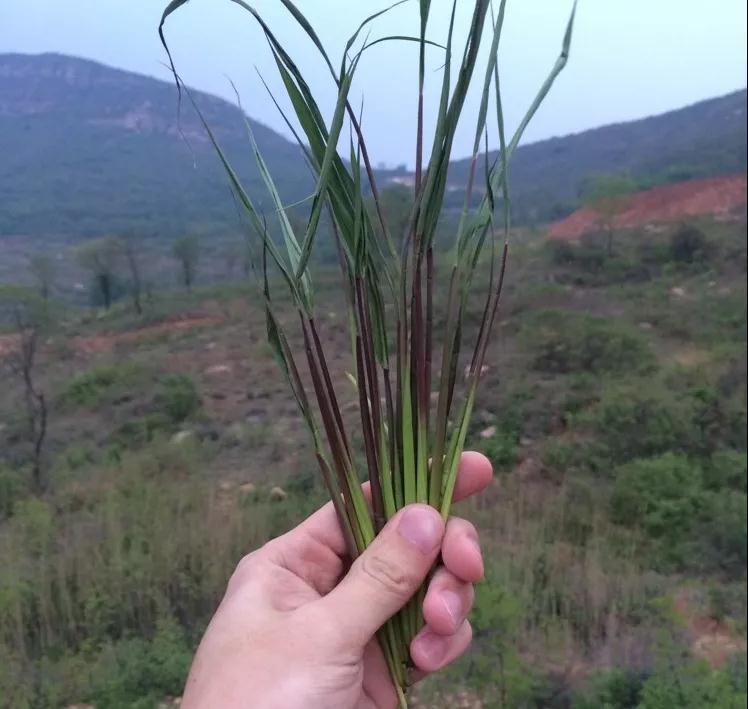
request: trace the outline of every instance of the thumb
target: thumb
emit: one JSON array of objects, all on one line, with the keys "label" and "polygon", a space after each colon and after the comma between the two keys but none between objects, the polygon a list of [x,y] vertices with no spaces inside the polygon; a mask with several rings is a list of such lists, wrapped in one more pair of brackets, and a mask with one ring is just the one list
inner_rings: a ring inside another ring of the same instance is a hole
[{"label": "thumb", "polygon": [[357,646],[363,647],[390,617],[403,607],[424,581],[438,554],[445,529],[445,525],[438,511],[428,505],[418,504],[405,507],[388,522],[371,544],[356,560],[339,585],[318,603],[325,609],[344,638]]}]

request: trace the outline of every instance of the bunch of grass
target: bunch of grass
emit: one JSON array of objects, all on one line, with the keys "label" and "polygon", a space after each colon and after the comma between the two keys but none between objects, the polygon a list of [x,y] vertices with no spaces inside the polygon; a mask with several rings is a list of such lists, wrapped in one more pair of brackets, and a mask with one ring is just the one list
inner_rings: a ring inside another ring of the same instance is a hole
[{"label": "bunch of grass", "polygon": [[[295,124],[270,95],[295,136],[317,181],[305,233],[296,233],[273,180],[247,124],[258,168],[273,202],[283,244],[270,237],[267,220],[246,191],[207,123],[203,121],[257,242],[269,342],[311,434],[317,460],[353,559],[371,543],[378,531],[400,508],[412,503],[430,503],[447,518],[482,369],[501,298],[508,253],[509,211],[507,176],[509,161],[533,115],[568,60],[575,7],[571,13],[558,59],[510,140],[506,141],[497,58],[507,0],[501,0],[495,15],[491,0],[475,0],[469,30],[458,63],[453,54],[456,4],[454,0],[445,45],[426,38],[432,0],[420,0],[420,26],[417,36],[401,35],[370,39],[368,25],[402,1],[365,19],[347,42],[340,65],[336,67],[311,24],[291,0],[280,1],[319,52],[338,90],[333,118],[328,124],[301,69],[257,9],[242,0],[233,0],[253,17],[264,33],[295,116]],[[415,198],[406,234],[392,236],[386,222],[359,115],[348,100],[357,68],[369,49],[387,40],[415,42],[419,45]],[[366,471],[364,476],[343,419],[336,387],[316,319],[310,259],[325,216],[335,237],[348,316]],[[479,50],[486,37],[490,37],[468,183],[449,268],[449,288],[441,344],[440,371],[434,372],[434,318],[435,236],[445,197],[449,164],[455,135],[479,62]],[[418,596],[380,631],[380,642],[402,705],[406,706],[409,643],[422,625]],[[291,343],[276,310],[268,272],[272,266],[277,272],[297,311],[316,407],[308,396]],[[468,298],[476,288],[474,278],[485,251],[489,251],[490,266],[480,325],[470,351],[464,389],[458,393],[458,364],[463,346],[462,326]],[[424,93],[427,49],[433,46],[443,53],[442,85],[430,155],[425,160]],[[477,209],[472,208],[482,142],[488,142],[488,110],[495,111],[500,147],[498,158],[483,167],[484,190]],[[499,196],[503,207],[503,246],[499,246],[494,221]],[[165,9],[159,31],[168,53],[163,31],[165,19],[189,0],[173,0]],[[347,162],[338,152],[346,126],[350,127]],[[366,476],[371,482],[371,505],[366,501],[359,482]],[[438,399],[432,412],[432,384],[438,381]],[[374,217],[365,206],[369,192],[374,202]]]}]

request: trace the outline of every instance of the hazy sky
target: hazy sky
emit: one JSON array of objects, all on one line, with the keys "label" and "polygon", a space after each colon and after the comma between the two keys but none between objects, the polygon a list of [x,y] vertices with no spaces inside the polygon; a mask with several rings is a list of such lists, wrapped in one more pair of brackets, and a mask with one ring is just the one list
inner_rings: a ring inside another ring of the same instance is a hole
[{"label": "hazy sky", "polygon": [[[580,0],[571,61],[527,133],[526,142],[661,112],[746,86],[746,0]],[[164,0],[0,0],[0,52],[60,52],[98,60],[110,65],[167,79],[156,31]],[[250,15],[226,0],[193,0],[171,19],[167,29],[180,73],[189,84],[234,100],[227,74],[238,84],[246,112],[283,132],[283,124],[256,79],[254,65],[278,87],[268,49]],[[374,162],[413,163],[415,95],[415,45],[386,43],[370,51],[357,76],[355,96],[365,95],[365,122]],[[507,121],[514,126],[558,54],[571,0],[509,0],[500,53]],[[360,19],[387,4],[387,0],[297,0],[336,58]],[[254,0],[278,35],[288,39],[293,57],[329,102],[332,98],[329,77],[310,46],[275,0]],[[372,36],[417,33],[417,2],[411,1],[377,22]],[[444,41],[451,0],[435,0],[429,36],[436,41]],[[438,98],[440,50],[433,49],[429,57],[430,90],[426,106],[433,106]],[[473,128],[465,121],[455,148],[455,157],[469,154]],[[458,36],[463,36],[473,8],[472,0],[458,0]],[[470,97],[467,115],[474,116],[478,98]]]}]

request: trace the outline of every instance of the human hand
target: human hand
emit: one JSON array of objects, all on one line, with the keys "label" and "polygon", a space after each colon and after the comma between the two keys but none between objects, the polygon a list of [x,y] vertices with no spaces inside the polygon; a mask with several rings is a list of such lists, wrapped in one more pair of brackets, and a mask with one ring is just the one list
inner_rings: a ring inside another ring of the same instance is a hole
[{"label": "human hand", "polygon": [[[411,642],[411,656],[419,676],[441,669],[459,657],[470,645],[472,630],[466,618],[474,601],[473,583],[483,577],[483,562],[475,527],[466,520],[451,517],[445,526],[437,510],[425,505],[410,505],[399,512],[351,566],[347,557],[345,542],[330,502],[297,527],[242,559],[230,580],[225,595],[202,640],[189,675],[182,704],[183,709],[302,709],[393,709],[397,704],[396,693],[375,635],[379,628],[409,600],[425,579],[440,552],[442,560],[429,585],[423,605],[425,626]],[[479,453],[464,453],[453,499],[458,500],[479,492],[491,482],[491,463]]]}]

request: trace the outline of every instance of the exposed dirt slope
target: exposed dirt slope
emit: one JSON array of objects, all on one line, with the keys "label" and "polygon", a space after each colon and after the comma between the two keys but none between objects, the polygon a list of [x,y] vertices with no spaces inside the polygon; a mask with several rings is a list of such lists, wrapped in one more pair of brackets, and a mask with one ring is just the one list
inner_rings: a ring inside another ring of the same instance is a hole
[{"label": "exposed dirt slope", "polygon": [[[631,195],[624,209],[615,222],[617,228],[630,228],[654,222],[670,222],[685,218],[706,215],[726,216],[746,204],[746,174],[684,182],[655,188]],[[552,225],[549,231],[549,238],[573,240],[600,228],[599,217],[592,208],[582,208],[563,220]]]}]

